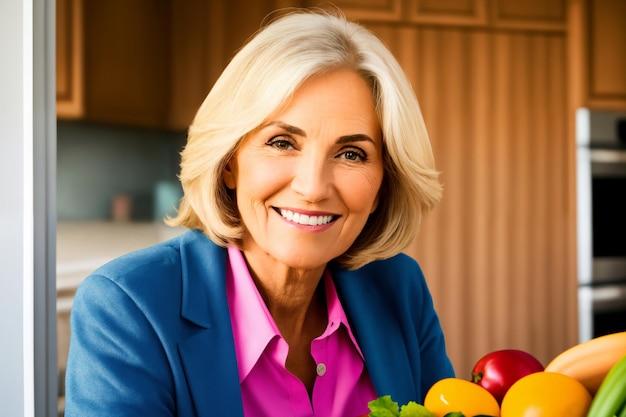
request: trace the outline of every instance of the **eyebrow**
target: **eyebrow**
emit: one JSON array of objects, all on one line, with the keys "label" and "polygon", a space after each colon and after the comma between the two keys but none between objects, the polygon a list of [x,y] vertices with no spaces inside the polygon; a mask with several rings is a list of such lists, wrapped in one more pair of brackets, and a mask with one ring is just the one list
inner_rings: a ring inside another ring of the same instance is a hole
[{"label": "eyebrow", "polygon": [[[337,144],[343,144],[362,141],[367,141],[375,144],[374,140],[369,136],[365,134],[354,134],[341,136],[337,139]],[[281,121],[273,121],[266,124],[265,126],[276,126],[281,128],[290,133],[304,137],[307,137],[306,132],[298,127],[285,123]]]},{"label": "eyebrow", "polygon": [[290,133],[301,136],[305,137],[307,136],[305,131],[295,126],[291,125],[288,124],[281,121],[273,121],[268,123],[263,127],[272,126],[277,126],[281,128]]}]

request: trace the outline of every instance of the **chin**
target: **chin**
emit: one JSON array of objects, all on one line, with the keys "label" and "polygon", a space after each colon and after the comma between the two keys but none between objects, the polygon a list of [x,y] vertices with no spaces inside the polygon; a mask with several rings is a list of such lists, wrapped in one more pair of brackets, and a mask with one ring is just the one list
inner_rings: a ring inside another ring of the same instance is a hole
[{"label": "chin", "polygon": [[326,256],[319,256],[321,254],[311,255],[312,251],[305,251],[307,252],[302,254],[286,253],[280,253],[275,258],[281,263],[290,268],[300,270],[311,270],[325,267],[334,257],[330,255]]},{"label": "chin", "polygon": [[330,260],[325,260],[321,261],[316,259],[285,259],[284,261],[280,260],[284,265],[292,269],[299,270],[312,270],[320,268],[324,268]]}]

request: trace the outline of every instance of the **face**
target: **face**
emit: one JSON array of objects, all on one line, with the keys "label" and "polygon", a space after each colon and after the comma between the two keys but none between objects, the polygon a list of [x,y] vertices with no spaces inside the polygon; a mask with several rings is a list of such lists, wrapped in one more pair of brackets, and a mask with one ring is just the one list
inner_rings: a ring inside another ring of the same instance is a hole
[{"label": "face", "polygon": [[257,129],[246,136],[223,174],[224,183],[236,193],[237,205],[247,232],[243,239],[243,250],[250,264],[261,262],[265,265],[280,264],[297,269],[313,269],[321,267],[347,250],[362,230],[369,216],[377,207],[377,198],[383,177],[382,137],[370,90],[364,80],[352,71],[342,69],[310,78],[299,88],[287,106],[271,116]]}]

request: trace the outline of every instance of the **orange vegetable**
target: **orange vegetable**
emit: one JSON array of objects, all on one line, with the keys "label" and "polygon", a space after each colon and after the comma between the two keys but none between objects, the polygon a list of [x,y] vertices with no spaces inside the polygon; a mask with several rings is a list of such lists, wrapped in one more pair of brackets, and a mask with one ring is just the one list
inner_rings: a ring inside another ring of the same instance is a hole
[{"label": "orange vegetable", "polygon": [[585,417],[591,403],[592,398],[588,391],[578,380],[563,374],[552,372],[536,372],[520,379],[510,387],[503,399],[501,407],[501,417],[551,417],[556,416],[579,417]]}]

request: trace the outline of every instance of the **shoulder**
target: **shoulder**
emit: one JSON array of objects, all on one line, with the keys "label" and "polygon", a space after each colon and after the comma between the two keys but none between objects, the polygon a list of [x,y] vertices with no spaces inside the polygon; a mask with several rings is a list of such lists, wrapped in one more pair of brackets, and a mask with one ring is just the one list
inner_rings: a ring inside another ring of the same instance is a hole
[{"label": "shoulder", "polygon": [[183,275],[189,268],[193,268],[194,260],[200,252],[207,261],[219,262],[225,255],[225,250],[212,242],[203,233],[194,230],[186,232],[176,237],[153,246],[128,253],[110,261],[95,270],[81,283],[79,290],[93,287],[115,285],[127,293],[137,293],[146,292],[153,293],[172,291],[175,287],[180,287]]},{"label": "shoulder", "polygon": [[330,270],[335,283],[346,304],[375,305],[382,310],[388,309],[395,310],[403,310],[402,314],[406,314],[408,308],[417,310],[421,314],[432,309],[432,298],[425,278],[421,268],[417,261],[405,254],[400,254],[388,259],[372,262],[359,269],[350,271],[335,266]]},{"label": "shoulder", "polygon": [[421,268],[417,261],[411,257],[403,253],[400,253],[390,258],[382,260],[374,261],[364,266],[356,271],[361,271],[366,274],[373,273],[380,273],[386,271],[396,271],[411,274],[413,273],[422,274]]},{"label": "shoulder", "polygon": [[[94,317],[100,318],[109,317],[111,321],[128,322],[137,317],[144,316],[148,322],[155,326],[167,324],[168,331],[174,331],[183,327],[177,325],[182,317],[206,326],[209,309],[216,315],[223,316],[225,301],[225,266],[227,259],[226,249],[215,244],[199,231],[189,231],[178,237],[151,247],[133,252],[113,260],[94,271],[80,285],[75,295],[72,310],[72,320],[88,321]],[[207,299],[216,300],[208,306]]]},{"label": "shoulder", "polygon": [[361,281],[369,285],[373,285],[388,289],[391,291],[396,291],[400,288],[408,286],[421,286],[425,285],[425,279],[421,268],[417,261],[404,253],[401,253],[390,258],[372,262],[356,270],[349,271],[334,265],[331,268],[332,275],[343,281]]},{"label": "shoulder", "polygon": [[114,281],[120,281],[126,278],[139,275],[149,275],[154,272],[159,271],[153,276],[165,276],[169,272],[180,272],[180,265],[186,261],[185,254],[191,251],[201,250],[210,256],[211,252],[218,252],[222,249],[218,247],[199,231],[193,230],[184,233],[178,236],[150,247],[137,250],[126,254],[112,260],[95,270],[92,274],[104,276]]}]

